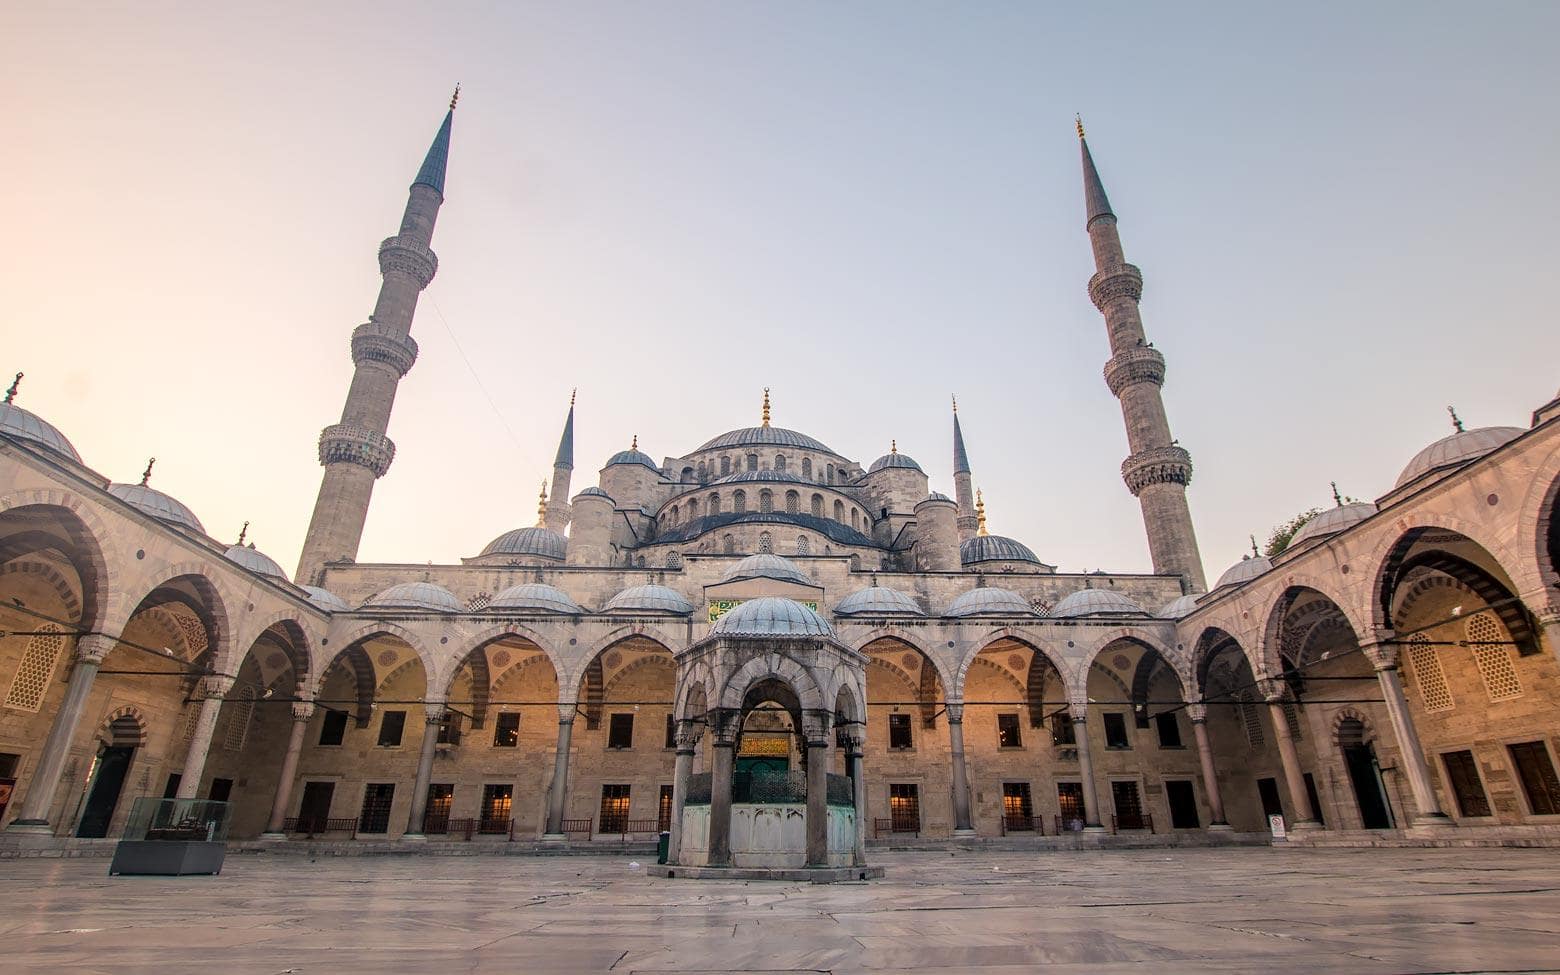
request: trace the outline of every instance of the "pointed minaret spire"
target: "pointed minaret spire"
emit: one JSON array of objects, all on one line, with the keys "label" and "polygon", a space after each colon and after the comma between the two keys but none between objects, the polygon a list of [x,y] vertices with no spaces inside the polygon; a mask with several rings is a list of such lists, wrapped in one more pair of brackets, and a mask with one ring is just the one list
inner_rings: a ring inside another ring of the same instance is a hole
[{"label": "pointed minaret spire", "polygon": [[1180,576],[1185,593],[1206,592],[1206,582],[1185,493],[1192,473],[1191,457],[1171,435],[1160,391],[1165,375],[1165,359],[1146,339],[1138,307],[1142,289],[1141,270],[1126,262],[1113,213],[1084,135],[1080,118],[1079,127],[1087,215],[1086,225],[1097,270],[1088,284],[1089,297],[1105,319],[1112,356],[1105,365],[1104,379],[1121,404],[1131,452],[1121,467],[1124,480],[1142,508],[1154,572]]},{"label": "pointed minaret spire", "polygon": [[978,524],[974,503],[971,468],[966,450],[955,397],[953,401],[953,458],[955,493],[957,507],[956,524],[959,539],[961,543],[975,536]]},{"label": "pointed minaret spire", "polygon": [[766,428],[770,427],[771,419],[771,415],[770,392],[769,387],[765,387],[763,394],[762,417],[762,427]]},{"label": "pointed minaret spire", "polygon": [[10,405],[13,402],[18,391],[20,382],[24,377],[24,373],[19,371],[14,377],[13,382],[7,390],[4,397],[4,404]]},{"label": "pointed minaret spire", "polygon": [[988,535],[986,515],[982,492],[977,489],[976,496],[976,509],[978,525],[977,535],[983,537]]},{"label": "pointed minaret spire", "polygon": [[148,486],[150,477],[156,462],[156,457],[150,457],[140,481],[140,486],[144,487]]},{"label": "pointed minaret spire", "polygon": [[544,527],[560,532],[569,524],[572,514],[569,502],[573,462],[574,410],[577,389],[571,393],[569,407],[554,463],[551,496],[552,502],[548,507]]},{"label": "pointed minaret spire", "polygon": [[1456,433],[1460,433],[1464,432],[1464,425],[1457,413],[1454,407],[1449,405],[1447,409]]},{"label": "pointed minaret spire", "polygon": [[429,246],[443,198],[454,101],[446,114],[423,163],[408,191],[408,199],[397,234],[379,243],[378,260],[383,282],[370,320],[354,330],[350,346],[356,369],[339,422],[322,430],[318,444],[320,464],[326,469],[306,537],[295,582],[311,585],[322,584],[327,564],[355,560],[364,528],[375,480],[387,473],[394,456],[395,446],[386,434],[397,386],[416,360],[418,347],[410,336],[417,300],[437,271],[437,258]]}]

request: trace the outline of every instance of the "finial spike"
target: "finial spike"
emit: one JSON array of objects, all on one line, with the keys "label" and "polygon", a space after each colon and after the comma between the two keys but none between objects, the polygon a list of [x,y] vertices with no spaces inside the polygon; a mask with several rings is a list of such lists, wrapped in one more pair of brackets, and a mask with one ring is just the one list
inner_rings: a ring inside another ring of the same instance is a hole
[{"label": "finial spike", "polygon": [[770,427],[771,415],[770,392],[769,387],[764,387],[763,403],[762,408],[762,427],[766,428]]},{"label": "finial spike", "polygon": [[1260,551],[1254,535],[1250,535],[1250,539],[1252,548],[1253,557],[1260,557]]},{"label": "finial spike", "polygon": [[976,496],[976,512],[978,523],[977,536],[987,536],[988,532],[985,508],[983,498],[983,494],[981,490],[977,489]]},{"label": "finial spike", "polygon": [[156,458],[151,456],[143,473],[140,483],[141,486],[147,486],[154,466],[156,462]]},{"label": "finial spike", "polygon": [[958,413],[957,399],[955,394],[952,397],[952,410],[955,415]]},{"label": "finial spike", "polygon": [[577,394],[577,387],[571,390],[570,405],[571,409],[575,406]]},{"label": "finial spike", "polygon": [[634,434],[632,438],[631,445],[631,450],[637,450],[637,434]]},{"label": "finial spike", "polygon": [[1083,124],[1081,120],[1081,114],[1076,114],[1075,116],[1077,133],[1080,140],[1085,139],[1085,132]]},{"label": "finial spike", "polygon": [[4,404],[11,404],[15,397],[21,381],[24,377],[24,373],[19,371],[15,376],[12,383],[6,392],[4,399]]},{"label": "finial spike", "polygon": [[452,112],[456,108],[461,88],[460,83],[456,84],[452,97],[449,104],[449,108]]},{"label": "finial spike", "polygon": [[247,532],[250,522],[246,520],[243,524],[237,543],[238,546],[243,546],[246,540]]},{"label": "finial spike", "polygon": [[1454,407],[1449,405],[1447,409],[1453,424],[1455,432],[1459,433],[1464,432],[1464,424],[1460,419]]},{"label": "finial spike", "polygon": [[1331,482],[1332,494],[1336,504],[1338,507],[1342,507],[1344,503],[1335,481]]},{"label": "finial spike", "polygon": [[891,440],[891,454],[897,455],[897,440]]}]

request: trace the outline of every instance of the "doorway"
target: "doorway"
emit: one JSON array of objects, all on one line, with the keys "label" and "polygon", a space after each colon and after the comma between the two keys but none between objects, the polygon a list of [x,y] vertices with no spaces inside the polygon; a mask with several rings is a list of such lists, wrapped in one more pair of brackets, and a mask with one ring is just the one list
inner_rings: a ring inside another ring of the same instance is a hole
[{"label": "doorway", "polygon": [[1171,826],[1176,829],[1195,829],[1200,827],[1200,820],[1192,782],[1187,780],[1167,780],[1164,784],[1171,815]]},{"label": "doorway", "polygon": [[1282,804],[1276,780],[1272,777],[1260,778],[1257,782],[1264,820],[1264,827],[1271,816],[1283,816]]},{"label": "doorway", "polygon": [[1365,741],[1366,731],[1363,722],[1356,718],[1346,718],[1337,724],[1336,739],[1343,755],[1360,814],[1363,829],[1393,829],[1393,819],[1378,761],[1372,743]]},{"label": "doorway", "polygon": [[83,838],[106,838],[136,747],[103,745],[100,749],[95,765],[93,781],[76,835]]},{"label": "doorway", "polygon": [[297,828],[299,832],[311,833],[324,831],[333,799],[334,783],[330,782],[311,781],[305,783],[299,813]]},{"label": "doorway", "polygon": [[1059,815],[1059,831],[1079,832],[1085,828],[1085,809],[1082,783],[1076,782],[1059,782],[1057,786]]}]

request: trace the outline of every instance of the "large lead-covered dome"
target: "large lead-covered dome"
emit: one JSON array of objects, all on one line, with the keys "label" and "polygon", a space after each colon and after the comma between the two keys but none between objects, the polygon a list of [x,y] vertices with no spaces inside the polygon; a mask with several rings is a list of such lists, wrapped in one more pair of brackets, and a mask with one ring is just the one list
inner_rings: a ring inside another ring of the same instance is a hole
[{"label": "large lead-covered dome", "polygon": [[479,557],[500,556],[531,556],[560,561],[566,558],[567,540],[564,535],[546,528],[534,526],[510,531],[493,540],[482,551]]},{"label": "large lead-covered dome", "polygon": [[813,610],[793,600],[777,597],[763,597],[747,601],[720,617],[711,628],[711,633],[732,636],[819,636],[832,637],[835,633],[830,623]]},{"label": "large lead-covered dome", "polygon": [[10,403],[0,403],[0,433],[34,444],[61,455],[78,464],[82,463],[80,456],[67,438],[55,427],[29,411]]},{"label": "large lead-covered dome", "polygon": [[729,431],[708,441],[699,447],[696,452],[701,451],[750,446],[780,446],[836,454],[831,448],[816,439],[796,431],[772,426],[758,426]]},{"label": "large lead-covered dome", "polygon": [[997,535],[978,535],[960,543],[960,560],[963,565],[971,565],[988,562],[1020,562],[1036,564],[1044,564],[1029,547],[1009,537]]}]

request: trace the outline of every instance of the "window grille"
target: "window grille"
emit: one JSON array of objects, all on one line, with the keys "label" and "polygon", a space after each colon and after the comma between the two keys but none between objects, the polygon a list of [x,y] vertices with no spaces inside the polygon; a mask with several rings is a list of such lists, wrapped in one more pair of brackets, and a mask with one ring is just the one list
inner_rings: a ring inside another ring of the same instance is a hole
[{"label": "window grille", "polygon": [[768,532],[761,532],[758,539],[758,552],[761,554],[772,554],[773,550],[772,535]]},{"label": "window grille", "polygon": [[717,494],[710,494],[708,501],[708,512],[711,516],[719,514],[721,510],[720,496]]},{"label": "window grille", "polygon": [[746,497],[744,491],[738,490],[733,494],[733,512],[740,514],[745,513],[746,509]]},{"label": "window grille", "polygon": [[1254,702],[1241,700],[1238,704],[1238,712],[1249,745],[1256,747],[1263,745],[1264,741],[1264,735],[1260,721],[1260,715]]},{"label": "window grille", "polygon": [[44,624],[38,627],[39,633],[30,637],[4,701],[5,706],[31,712],[39,711],[66,641],[53,624]]},{"label": "window grille", "polygon": [[224,739],[224,747],[230,751],[238,751],[243,748],[252,719],[254,708],[253,691],[246,688],[240,692],[240,696],[228,700],[227,709],[229,717]]},{"label": "window grille", "polygon": [[1504,644],[1504,630],[1491,614],[1482,611],[1469,618],[1465,625],[1466,638],[1475,645],[1472,653],[1491,702],[1510,700],[1522,696],[1523,689],[1511,657],[1510,648]]},{"label": "window grille", "polygon": [[787,514],[799,514],[799,493],[793,490],[786,492],[785,501],[785,506]]},{"label": "window grille", "polygon": [[760,491],[759,498],[759,511],[762,513],[773,513],[773,493],[766,489]]},{"label": "window grille", "polygon": [[1454,707],[1454,701],[1442,666],[1436,651],[1425,634],[1416,632],[1408,638],[1409,648],[1408,655],[1414,680],[1417,684],[1426,712],[1446,711]]},{"label": "window grille", "polygon": [[811,512],[814,517],[823,517],[823,497],[818,494],[813,494],[811,500]]},{"label": "window grille", "polygon": [[1302,739],[1302,727],[1297,706],[1294,701],[1285,700],[1280,703],[1285,716],[1286,724],[1293,740],[1298,741]]},{"label": "window grille", "polygon": [[811,478],[813,474],[812,466],[812,462],[810,458],[803,458],[801,465],[801,472],[803,477]]},{"label": "window grille", "polygon": [[810,541],[808,537],[804,536],[798,536],[796,544],[796,554],[799,556],[806,556],[810,554]]},{"label": "window grille", "polygon": [[787,468],[787,459],[785,455],[781,454],[777,454],[774,460],[774,471],[785,471]]}]

